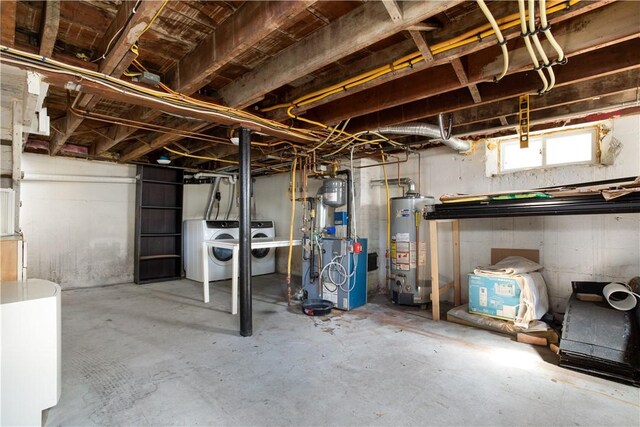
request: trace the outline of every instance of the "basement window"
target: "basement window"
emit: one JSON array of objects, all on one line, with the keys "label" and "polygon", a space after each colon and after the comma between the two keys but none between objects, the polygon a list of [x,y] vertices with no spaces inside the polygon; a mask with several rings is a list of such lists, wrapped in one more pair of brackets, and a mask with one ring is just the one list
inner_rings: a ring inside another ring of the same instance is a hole
[{"label": "basement window", "polygon": [[498,147],[498,173],[502,174],[525,170],[569,165],[588,164],[598,163],[598,126],[564,131],[557,131],[534,135],[529,138],[529,148],[520,148],[520,143],[518,138],[505,139],[497,141]]}]

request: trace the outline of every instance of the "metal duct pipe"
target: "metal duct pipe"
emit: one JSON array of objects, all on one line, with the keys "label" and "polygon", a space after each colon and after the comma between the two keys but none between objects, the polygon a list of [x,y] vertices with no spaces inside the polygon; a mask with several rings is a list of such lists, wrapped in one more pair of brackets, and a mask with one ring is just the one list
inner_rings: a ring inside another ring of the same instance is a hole
[{"label": "metal duct pipe", "polygon": [[[387,181],[388,185],[398,185],[407,187],[407,194],[417,194],[415,182],[409,178],[405,178],[393,179],[388,179]],[[369,183],[374,186],[385,185],[385,179],[381,179],[379,180],[373,180]]]},{"label": "metal duct pipe", "polygon": [[214,181],[214,183],[212,183],[210,194],[208,204],[204,217],[206,221],[209,221],[210,219],[214,203],[215,196],[217,192],[222,178],[218,177],[216,177]]},{"label": "metal duct pipe", "polygon": [[383,134],[391,134],[414,135],[425,136],[439,141],[453,149],[462,152],[468,151],[472,148],[470,142],[454,137],[450,137],[449,139],[444,139],[441,134],[439,127],[424,123],[415,122],[393,126],[388,126],[376,129],[375,132]]}]

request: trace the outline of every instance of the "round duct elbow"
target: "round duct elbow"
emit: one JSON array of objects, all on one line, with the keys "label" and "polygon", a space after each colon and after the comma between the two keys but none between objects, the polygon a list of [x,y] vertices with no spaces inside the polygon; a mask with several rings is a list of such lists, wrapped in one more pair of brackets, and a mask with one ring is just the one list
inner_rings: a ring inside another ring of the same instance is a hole
[{"label": "round duct elbow", "polygon": [[460,152],[465,152],[471,150],[471,143],[456,137],[451,137],[447,139],[443,139],[439,127],[424,123],[415,122],[399,125],[382,127],[375,130],[375,132],[383,134],[390,134],[413,135],[423,136],[431,138],[438,142],[441,142],[451,148]]}]

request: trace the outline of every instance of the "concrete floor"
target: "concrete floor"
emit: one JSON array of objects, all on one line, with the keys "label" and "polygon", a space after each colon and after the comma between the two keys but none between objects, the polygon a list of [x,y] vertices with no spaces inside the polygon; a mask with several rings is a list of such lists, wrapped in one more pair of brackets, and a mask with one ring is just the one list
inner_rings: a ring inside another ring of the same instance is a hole
[{"label": "concrete floor", "polygon": [[517,343],[504,336],[445,322],[432,322],[424,313],[391,306],[382,295],[364,307],[350,312],[336,312],[329,318],[310,318],[287,306],[282,297],[283,275],[254,277],[254,336],[246,339],[238,335],[238,316],[229,315],[230,283],[213,283],[210,305],[202,304],[200,284],[186,280],[145,285],[124,285],[64,291],[62,297],[63,383],[60,403],[46,413],[46,425],[640,425],[640,391],[635,388],[555,367],[553,354],[544,348]]}]

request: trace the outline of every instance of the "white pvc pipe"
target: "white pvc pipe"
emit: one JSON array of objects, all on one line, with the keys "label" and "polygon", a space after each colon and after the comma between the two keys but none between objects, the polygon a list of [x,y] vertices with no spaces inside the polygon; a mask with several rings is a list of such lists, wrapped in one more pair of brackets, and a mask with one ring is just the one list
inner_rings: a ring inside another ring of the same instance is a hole
[{"label": "white pvc pipe", "polygon": [[[565,58],[564,53],[561,47],[557,42],[552,34],[550,30],[544,31],[546,38],[556,51],[558,55],[558,61],[563,61]],[[540,12],[541,28],[547,28],[548,24],[546,14],[546,0],[540,0]]]},{"label": "white pvc pipe", "polygon": [[503,56],[503,70],[501,74],[494,79],[497,81],[501,79],[506,75],[508,70],[509,62],[508,52],[506,44],[499,27],[492,14],[488,8],[483,0],[476,0],[479,6],[485,15],[495,33],[497,39],[502,50]]},{"label": "white pvc pipe", "polygon": [[129,184],[136,184],[136,178],[124,177],[101,176],[85,175],[67,175],[43,174],[25,173],[22,181],[59,182],[95,183]]},{"label": "white pvc pipe", "polygon": [[234,184],[236,180],[236,175],[230,174],[215,173],[203,172],[199,172],[195,174],[194,173],[193,178],[198,179],[210,177],[217,178],[223,178],[228,179],[230,184]]},{"label": "white pvc pipe", "polygon": [[553,71],[547,56],[536,33],[534,33],[536,29],[535,26],[535,0],[529,0],[529,31],[536,47],[538,51],[545,66],[548,64],[547,70],[549,74],[549,88],[545,91],[550,91],[555,85],[555,75]]},{"label": "white pvc pipe", "polygon": [[[548,82],[545,75],[542,70],[543,69],[538,69],[539,65],[537,58],[532,46],[528,35],[523,36],[526,47],[531,58],[532,62],[538,73],[543,83],[543,87],[540,93],[545,93],[548,87]],[[521,31],[523,35],[528,33],[527,27],[525,9],[525,5],[524,0],[518,0],[520,18],[521,26]]]}]

